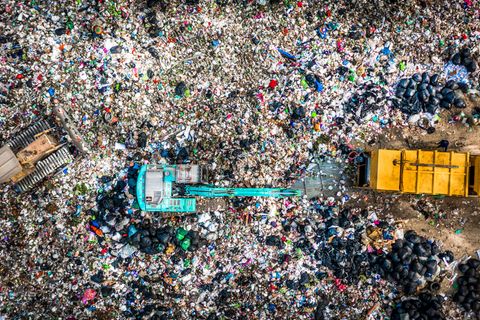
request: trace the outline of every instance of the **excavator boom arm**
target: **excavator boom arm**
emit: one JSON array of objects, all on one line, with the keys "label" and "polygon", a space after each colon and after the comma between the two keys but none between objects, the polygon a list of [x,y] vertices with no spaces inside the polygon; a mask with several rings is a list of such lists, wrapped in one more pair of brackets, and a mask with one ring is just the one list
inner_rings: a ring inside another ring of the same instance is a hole
[{"label": "excavator boom arm", "polygon": [[301,196],[302,194],[301,190],[297,190],[280,188],[226,188],[210,186],[204,186],[186,185],[185,190],[186,194],[190,196],[199,196],[207,198],[226,197],[232,197],[236,196],[243,197],[270,197],[277,198],[290,197]]}]

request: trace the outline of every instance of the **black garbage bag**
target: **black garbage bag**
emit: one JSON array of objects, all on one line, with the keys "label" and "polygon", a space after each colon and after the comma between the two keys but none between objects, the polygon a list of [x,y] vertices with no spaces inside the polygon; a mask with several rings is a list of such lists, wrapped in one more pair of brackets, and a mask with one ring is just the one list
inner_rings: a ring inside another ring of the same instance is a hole
[{"label": "black garbage bag", "polygon": [[280,237],[273,235],[268,235],[265,240],[265,244],[269,246],[280,246],[282,241],[281,241]]},{"label": "black garbage bag", "polygon": [[104,280],[104,274],[102,270],[99,270],[96,274],[91,276],[90,279],[94,282],[98,283],[102,283]]},{"label": "black garbage bag", "polygon": [[145,132],[141,132],[138,137],[138,147],[144,149],[142,148],[146,148],[147,144],[147,134]]},{"label": "black garbage bag", "polygon": [[418,83],[422,81],[422,76],[420,74],[416,73],[412,76],[412,78],[413,80]]},{"label": "black garbage bag", "polygon": [[466,57],[464,64],[468,72],[475,72],[477,69],[477,64],[473,59],[467,58]]},{"label": "black garbage bag", "polygon": [[462,61],[461,56],[459,53],[455,53],[451,59],[452,63],[456,65],[461,65]]},{"label": "black garbage bag", "polygon": [[430,82],[430,78],[428,73],[426,72],[422,73],[422,77],[421,75],[422,78],[421,82],[424,83],[428,83]]},{"label": "black garbage bag", "polygon": [[408,86],[408,82],[409,80],[405,78],[403,79],[401,79],[398,84],[398,87],[401,88],[406,89]]},{"label": "black garbage bag", "polygon": [[101,289],[101,293],[102,297],[108,297],[115,292],[115,289],[113,287],[109,286],[102,286]]},{"label": "black garbage bag", "polygon": [[439,76],[440,78],[439,74],[435,74],[430,77],[430,82],[433,86],[437,86],[438,84]]},{"label": "black garbage bag", "polygon": [[457,82],[453,80],[449,80],[445,85],[445,87],[452,89],[450,90],[455,90],[459,87]]},{"label": "black garbage bag", "polygon": [[456,108],[465,108],[466,106],[465,101],[463,99],[459,98],[455,98],[453,102],[453,103]]},{"label": "black garbage bag", "polygon": [[186,147],[183,147],[178,150],[177,158],[179,161],[183,161],[188,160],[189,156],[189,153]]},{"label": "black garbage bag", "polygon": [[471,56],[471,52],[469,48],[464,48],[460,50],[460,54],[462,58],[463,59],[472,57]]},{"label": "black garbage bag", "polygon": [[305,77],[305,79],[307,83],[309,86],[310,87],[315,87],[315,76],[312,74],[307,74]]},{"label": "black garbage bag", "polygon": [[299,120],[305,118],[306,114],[305,110],[303,106],[298,106],[293,109],[293,112],[291,116],[293,120]]},{"label": "black garbage bag", "polygon": [[468,260],[467,265],[471,268],[475,269],[475,271],[476,269],[477,271],[480,266],[480,261],[478,259],[472,258]]},{"label": "black garbage bag", "polygon": [[56,34],[54,35],[60,36],[66,33],[67,29],[65,28],[57,28],[58,29],[55,29],[54,33]]},{"label": "black garbage bag", "polygon": [[187,88],[186,84],[182,81],[183,82],[178,83],[175,89],[175,94],[176,96],[183,97],[187,89]]},{"label": "black garbage bag", "polygon": [[157,52],[156,48],[152,47],[149,47],[147,50],[152,56],[153,57],[157,59],[160,57],[158,51]]}]

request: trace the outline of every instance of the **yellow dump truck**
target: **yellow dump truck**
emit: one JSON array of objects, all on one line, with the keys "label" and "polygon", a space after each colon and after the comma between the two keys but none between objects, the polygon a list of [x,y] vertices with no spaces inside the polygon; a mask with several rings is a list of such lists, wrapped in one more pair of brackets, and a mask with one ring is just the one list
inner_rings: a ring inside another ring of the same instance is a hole
[{"label": "yellow dump truck", "polygon": [[381,191],[390,191],[403,193],[460,196],[480,196],[480,155],[472,155],[467,152],[444,152],[428,150],[398,150],[380,149],[371,152],[362,154],[357,162],[357,173],[356,182],[358,186]]}]

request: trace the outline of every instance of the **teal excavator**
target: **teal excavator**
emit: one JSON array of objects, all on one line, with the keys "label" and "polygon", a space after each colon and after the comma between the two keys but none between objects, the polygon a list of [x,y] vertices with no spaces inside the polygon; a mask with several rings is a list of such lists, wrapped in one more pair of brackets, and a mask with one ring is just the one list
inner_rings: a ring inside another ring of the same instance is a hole
[{"label": "teal excavator", "polygon": [[144,165],[140,168],[136,188],[137,200],[140,208],[145,211],[156,212],[167,212],[192,213],[196,211],[196,197],[212,198],[227,197],[270,197],[274,198],[297,197],[303,195],[301,190],[278,188],[231,188],[217,187],[207,184],[206,177],[208,176],[208,172],[205,167],[198,165],[174,165],[164,164],[150,165]]}]

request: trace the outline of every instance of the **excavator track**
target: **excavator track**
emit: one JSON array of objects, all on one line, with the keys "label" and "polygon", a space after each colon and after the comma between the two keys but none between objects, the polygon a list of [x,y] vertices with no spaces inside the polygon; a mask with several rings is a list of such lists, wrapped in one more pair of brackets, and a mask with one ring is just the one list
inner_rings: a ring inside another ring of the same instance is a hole
[{"label": "excavator track", "polygon": [[56,171],[73,160],[73,156],[69,153],[68,146],[64,146],[43,160],[36,163],[34,172],[23,179],[16,185],[19,192],[23,192],[27,191],[36,184]]},{"label": "excavator track", "polygon": [[35,135],[41,132],[51,128],[48,122],[43,120],[34,124],[22,131],[11,140],[8,144],[15,153],[27,146],[35,140]]}]

